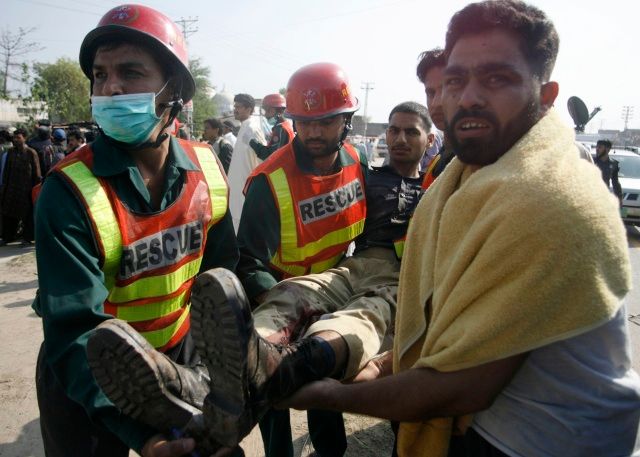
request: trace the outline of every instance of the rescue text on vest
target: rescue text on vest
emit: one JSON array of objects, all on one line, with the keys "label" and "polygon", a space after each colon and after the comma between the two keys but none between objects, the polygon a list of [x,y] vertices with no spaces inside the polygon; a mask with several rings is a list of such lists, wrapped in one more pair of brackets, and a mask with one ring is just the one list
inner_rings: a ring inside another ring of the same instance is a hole
[{"label": "rescue text on vest", "polygon": [[195,221],[179,226],[170,228],[138,240],[134,243],[123,247],[120,275],[120,279],[127,279],[144,272],[178,263],[185,257],[200,250],[203,243],[203,227],[201,221]]},{"label": "rescue text on vest", "polygon": [[313,197],[299,202],[298,204],[303,224],[311,223],[339,213],[352,206],[365,198],[362,186],[358,178],[343,186],[330,192]]}]

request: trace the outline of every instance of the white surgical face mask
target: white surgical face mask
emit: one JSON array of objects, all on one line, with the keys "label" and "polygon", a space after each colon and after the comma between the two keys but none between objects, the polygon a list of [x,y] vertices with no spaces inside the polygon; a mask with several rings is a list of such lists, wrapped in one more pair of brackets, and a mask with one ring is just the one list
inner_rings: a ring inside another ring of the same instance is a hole
[{"label": "white surgical face mask", "polygon": [[156,115],[156,96],[160,94],[168,84],[168,82],[156,93],[142,93],[108,96],[91,96],[93,118],[106,135],[118,141],[135,146],[143,143],[148,140],[154,129],[158,126],[162,119]]}]

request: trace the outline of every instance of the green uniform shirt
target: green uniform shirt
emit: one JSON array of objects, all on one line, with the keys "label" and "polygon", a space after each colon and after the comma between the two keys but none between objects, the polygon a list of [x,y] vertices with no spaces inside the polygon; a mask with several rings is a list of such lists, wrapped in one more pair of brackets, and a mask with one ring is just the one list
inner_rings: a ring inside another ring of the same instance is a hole
[{"label": "green uniform shirt", "polygon": [[[39,281],[39,292],[33,304],[34,311],[42,317],[47,361],[68,396],[83,406],[93,421],[103,424],[131,448],[139,452],[147,439],[157,432],[121,414],[98,387],[89,368],[86,355],[86,341],[91,331],[99,324],[112,316],[104,313],[103,304],[108,294],[99,262],[99,254],[86,210],[64,179],[54,173],[46,179],[36,207],[35,227],[36,233],[36,253]],[[139,171],[129,154],[110,145],[101,135],[92,145],[94,156],[93,174],[109,180],[119,197],[129,209],[139,213],[153,213],[150,197]],[[210,228],[200,270],[204,271],[218,266],[233,270],[238,262],[238,250],[230,215],[228,211],[221,221]],[[198,169],[175,139],[171,138],[169,153],[167,158],[160,210],[164,209],[178,198],[185,182],[185,171]]]},{"label": "green uniform shirt", "polygon": [[[283,277],[280,272],[269,267],[270,261],[277,251],[280,244],[280,216],[270,187],[267,179],[263,174],[254,178],[247,190],[238,231],[238,244],[240,251],[240,259],[237,270],[237,274],[241,281],[249,298],[253,300],[262,293],[272,288]],[[299,141],[296,137],[292,143],[294,151],[296,163],[301,172],[307,174],[314,174],[313,167],[310,157],[300,147]],[[341,167],[349,165],[354,163],[353,159],[345,149],[341,147],[337,159]],[[368,173],[368,163],[366,157],[358,151],[361,167],[366,180]]]}]

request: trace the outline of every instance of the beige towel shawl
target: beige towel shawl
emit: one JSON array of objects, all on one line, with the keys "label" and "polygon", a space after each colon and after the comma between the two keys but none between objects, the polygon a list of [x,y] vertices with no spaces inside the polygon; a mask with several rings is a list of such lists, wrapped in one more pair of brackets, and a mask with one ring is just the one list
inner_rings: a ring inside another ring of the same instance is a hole
[{"label": "beige towel shawl", "polygon": [[[418,205],[409,230],[401,269],[394,353],[394,372],[416,367],[431,367],[440,371],[454,371],[498,360],[578,335],[611,319],[630,287],[630,272],[625,231],[620,219],[616,200],[607,190],[596,167],[578,157],[573,134],[552,110],[497,162],[470,174],[468,167],[455,158]],[[446,455],[452,420],[435,419],[421,423],[401,423],[399,442],[400,455],[411,456],[425,455],[436,457]]]}]

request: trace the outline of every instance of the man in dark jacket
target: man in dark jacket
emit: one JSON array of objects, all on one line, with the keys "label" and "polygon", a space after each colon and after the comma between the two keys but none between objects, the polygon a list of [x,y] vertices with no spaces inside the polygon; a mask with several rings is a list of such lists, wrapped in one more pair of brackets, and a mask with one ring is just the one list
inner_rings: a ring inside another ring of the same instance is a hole
[{"label": "man in dark jacket", "polygon": [[599,168],[602,174],[602,178],[605,183],[613,192],[622,204],[622,192],[618,177],[619,171],[619,162],[609,157],[609,153],[612,147],[612,144],[610,140],[605,139],[597,141],[596,150],[596,160],[594,161],[595,165]]},{"label": "man in dark jacket", "polygon": [[26,131],[18,128],[13,135],[13,147],[8,149],[5,164],[3,168],[2,185],[0,193],[0,206],[2,210],[2,240],[0,240],[0,247],[16,239],[19,227],[22,222],[22,235],[23,239],[22,246],[29,246],[33,239],[33,208],[31,198],[31,188],[41,181],[41,174],[37,151],[26,145]]}]

